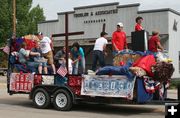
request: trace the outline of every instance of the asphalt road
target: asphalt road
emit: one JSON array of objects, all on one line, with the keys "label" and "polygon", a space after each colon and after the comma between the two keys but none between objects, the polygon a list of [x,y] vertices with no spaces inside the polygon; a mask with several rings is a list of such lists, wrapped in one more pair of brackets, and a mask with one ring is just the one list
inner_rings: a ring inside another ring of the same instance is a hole
[{"label": "asphalt road", "polygon": [[[92,104],[85,104],[75,105],[71,111],[67,112],[56,111],[53,107],[54,106],[51,106],[47,109],[37,109],[33,107],[32,101],[28,99],[28,95],[15,95],[11,96],[7,94],[6,85],[6,81],[4,77],[0,77],[0,118],[111,118],[109,117],[118,118],[149,118],[153,117],[160,118],[164,118],[165,112],[164,114],[165,109],[164,105],[112,105]],[[171,94],[174,95],[177,93],[173,91]]]}]

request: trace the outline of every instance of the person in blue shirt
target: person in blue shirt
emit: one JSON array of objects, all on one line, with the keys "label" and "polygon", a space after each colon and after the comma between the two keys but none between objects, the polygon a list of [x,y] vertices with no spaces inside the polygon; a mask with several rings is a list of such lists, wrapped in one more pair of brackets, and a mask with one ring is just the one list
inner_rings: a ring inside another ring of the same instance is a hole
[{"label": "person in blue shirt", "polygon": [[[30,64],[30,58],[28,57],[33,56],[37,56],[37,57],[41,55],[39,52],[33,52],[33,50],[26,50],[26,47],[27,45],[24,41],[21,45],[21,47],[18,53],[18,58],[19,56],[18,60],[20,64],[21,63],[23,65],[28,66],[28,70],[30,70],[32,72],[36,72],[36,68],[37,66],[39,71],[40,66],[38,62],[37,64],[34,62]],[[22,70],[21,70],[19,71],[24,71]],[[39,72],[40,74],[40,71]]]},{"label": "person in blue shirt", "polygon": [[81,70],[81,74],[85,73],[85,55],[82,47],[79,47],[81,46],[77,43],[79,42],[75,42],[72,46],[71,52],[73,61],[72,63],[73,65],[73,74],[78,74],[79,69],[81,68],[82,72]]},{"label": "person in blue shirt", "polygon": [[47,58],[46,60],[43,56],[42,58],[42,52],[40,48],[40,42],[36,41],[35,43],[35,47],[30,50],[33,52],[41,54],[39,55],[30,56],[29,63],[28,64],[32,67],[36,67],[38,64],[38,68],[39,74],[43,74],[42,73],[44,70],[44,74],[48,74],[47,65]]}]

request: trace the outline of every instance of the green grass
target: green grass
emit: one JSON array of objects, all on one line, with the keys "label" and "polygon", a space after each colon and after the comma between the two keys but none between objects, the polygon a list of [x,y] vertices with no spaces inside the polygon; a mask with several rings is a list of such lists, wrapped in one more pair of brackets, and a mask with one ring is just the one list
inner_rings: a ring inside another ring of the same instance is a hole
[{"label": "green grass", "polygon": [[170,84],[170,89],[177,89],[177,86],[180,85],[180,78],[179,81],[171,81]]}]

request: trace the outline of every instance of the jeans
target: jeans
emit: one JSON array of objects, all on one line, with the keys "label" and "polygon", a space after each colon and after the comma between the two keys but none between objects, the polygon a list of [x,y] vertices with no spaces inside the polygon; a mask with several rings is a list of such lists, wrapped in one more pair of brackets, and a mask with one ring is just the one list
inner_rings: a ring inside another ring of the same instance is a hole
[{"label": "jeans", "polygon": [[38,67],[39,67],[40,63],[36,62],[27,62],[27,66],[30,71],[32,72],[36,72]]},{"label": "jeans", "polygon": [[73,72],[72,73],[76,75],[78,74],[79,67],[81,67],[82,70],[81,75],[83,73],[84,75],[85,71],[85,57],[83,57],[73,65]]},{"label": "jeans", "polygon": [[45,62],[27,62],[27,65],[33,67],[38,68],[40,66],[47,67],[47,63]]},{"label": "jeans", "polygon": [[112,53],[114,57],[118,54],[118,51],[113,51]]},{"label": "jeans", "polygon": [[40,66],[45,67],[47,67],[47,62],[39,62]]},{"label": "jeans", "polygon": [[99,63],[100,67],[104,67],[105,65],[104,53],[103,52],[98,50],[94,50],[93,53],[93,59],[92,70],[95,71],[96,71],[97,61],[99,61]]},{"label": "jeans", "polygon": [[149,51],[146,51],[147,56],[148,55],[153,55],[156,59],[157,57],[157,52],[153,52],[148,50]]},{"label": "jeans", "polygon": [[98,71],[96,74],[97,75],[126,75],[127,76],[129,80],[131,80],[135,77],[134,76],[129,70],[129,67],[133,66],[132,65],[132,61],[129,60],[126,65],[122,66],[107,66],[100,69]]},{"label": "jeans", "polygon": [[27,65],[33,67],[37,68],[40,64],[41,63],[35,62],[27,62]]}]

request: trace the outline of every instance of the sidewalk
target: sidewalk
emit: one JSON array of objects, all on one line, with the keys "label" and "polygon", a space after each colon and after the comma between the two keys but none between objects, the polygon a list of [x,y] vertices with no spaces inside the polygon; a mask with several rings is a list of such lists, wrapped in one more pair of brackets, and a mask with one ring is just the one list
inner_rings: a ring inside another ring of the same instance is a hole
[{"label": "sidewalk", "polygon": [[7,77],[5,76],[0,76],[0,83],[6,83],[7,81]]},{"label": "sidewalk", "polygon": [[7,84],[7,77],[5,76],[0,76],[0,89],[2,89],[6,88]]}]

